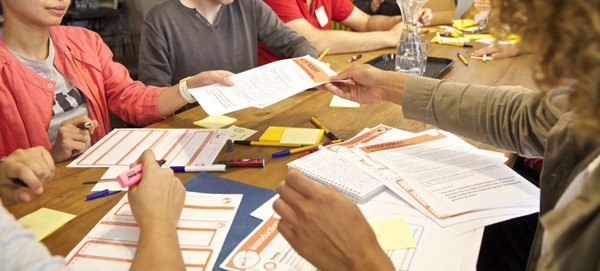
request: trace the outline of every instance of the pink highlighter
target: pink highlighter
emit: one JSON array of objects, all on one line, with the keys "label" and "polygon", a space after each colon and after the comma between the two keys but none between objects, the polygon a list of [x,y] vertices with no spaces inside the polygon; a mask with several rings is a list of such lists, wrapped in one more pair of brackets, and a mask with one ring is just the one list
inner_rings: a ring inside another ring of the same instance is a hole
[{"label": "pink highlighter", "polygon": [[[117,180],[121,187],[123,188],[131,186],[140,182],[142,178],[142,174],[143,164],[141,163],[117,176]],[[161,167],[166,161],[163,159],[157,161],[157,162]]]}]

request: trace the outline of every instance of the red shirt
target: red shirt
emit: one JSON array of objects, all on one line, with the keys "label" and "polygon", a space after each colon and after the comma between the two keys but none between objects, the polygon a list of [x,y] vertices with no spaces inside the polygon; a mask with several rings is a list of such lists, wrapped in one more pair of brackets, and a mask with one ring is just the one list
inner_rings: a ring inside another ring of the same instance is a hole
[{"label": "red shirt", "polygon": [[[283,22],[286,23],[298,19],[305,19],[314,27],[321,30],[326,30],[330,29],[331,21],[341,22],[347,19],[350,15],[355,7],[351,0],[313,0],[312,7],[309,12],[306,0],[263,0],[266,4],[270,6]],[[281,59],[281,58],[271,53],[265,45],[259,42],[258,51],[258,65],[262,65]],[[323,8],[327,17],[327,22],[322,27],[316,15],[316,11],[321,8]]]}]

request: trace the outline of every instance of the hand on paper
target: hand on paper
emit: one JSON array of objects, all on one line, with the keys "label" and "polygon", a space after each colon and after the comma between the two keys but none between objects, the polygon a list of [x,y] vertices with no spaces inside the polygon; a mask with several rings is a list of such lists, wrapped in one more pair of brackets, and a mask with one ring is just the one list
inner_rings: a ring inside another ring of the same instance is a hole
[{"label": "hand on paper", "polygon": [[[29,202],[31,199],[30,190],[37,194],[43,193],[43,184],[51,180],[54,175],[55,166],[50,153],[44,147],[39,146],[28,149],[18,149],[11,153],[0,165],[0,197],[5,203],[10,204],[22,202]],[[27,188],[16,185],[11,180],[18,179],[22,181],[28,186]]]},{"label": "hand on paper", "polygon": [[143,163],[142,180],[137,184],[129,188],[128,195],[128,201],[134,217],[140,228],[139,242],[132,265],[130,270],[185,270],[177,233],[176,226],[181,214],[185,197],[185,190],[180,180],[174,176],[173,170],[166,168],[160,168],[152,151],[146,149],[136,163]]},{"label": "hand on paper", "polygon": [[214,70],[212,71],[207,71],[199,73],[193,76],[187,80],[188,88],[195,88],[213,84],[218,83],[222,84],[226,86],[233,86],[233,82],[228,78],[234,74],[228,71],[220,70]]},{"label": "hand on paper", "polygon": [[320,270],[393,270],[393,266],[390,260],[380,247],[373,231],[356,205],[332,187],[323,186],[304,176],[297,169],[290,169],[286,175],[286,180],[276,188],[281,197],[274,202],[273,208],[281,217],[278,227],[279,231],[297,252]]},{"label": "hand on paper", "polygon": [[[55,142],[50,152],[55,162],[60,162],[68,159],[85,151],[91,144],[91,136],[98,124],[97,120],[93,120],[86,116],[80,116],[64,121],[59,128],[57,134]],[[91,127],[84,129],[78,128],[77,125],[84,122],[88,122],[91,123]]]},{"label": "hand on paper", "polygon": [[135,164],[143,163],[142,175],[142,179],[138,185],[129,188],[128,197],[133,214],[135,219],[142,228],[147,225],[160,224],[156,221],[164,221],[174,228],[180,216],[185,196],[185,189],[179,179],[175,177],[173,171],[168,168],[161,168],[156,162],[155,154],[150,150],[146,150],[141,156]]},{"label": "hand on paper", "polygon": [[470,55],[479,57],[485,55],[494,59],[498,59],[512,57],[519,55],[520,50],[517,44],[497,44],[493,45],[479,49],[475,51]]},{"label": "hand on paper", "polygon": [[395,72],[383,71],[366,64],[364,65],[357,65],[353,66],[347,70],[342,72],[335,76],[331,77],[331,81],[344,80],[343,82],[335,82],[327,83],[319,87],[321,89],[326,89],[330,91],[334,94],[342,98],[364,104],[369,104],[384,101],[388,101],[401,104],[403,87],[407,74]]}]

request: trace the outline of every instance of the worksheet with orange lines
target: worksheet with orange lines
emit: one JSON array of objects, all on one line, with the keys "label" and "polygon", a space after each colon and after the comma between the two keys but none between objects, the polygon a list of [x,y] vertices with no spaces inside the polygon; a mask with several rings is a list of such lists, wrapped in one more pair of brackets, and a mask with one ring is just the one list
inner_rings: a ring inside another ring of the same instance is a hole
[{"label": "worksheet with orange lines", "polygon": [[212,165],[214,160],[225,144],[229,136],[230,129],[142,129],[115,129],[71,162],[67,167],[102,167],[127,166],[136,161],[144,150],[152,149],[157,159],[166,159],[165,166],[197,166]]},{"label": "worksheet with orange lines", "polygon": [[[187,192],[183,210],[177,226],[177,231],[184,262],[187,270],[212,270],[232,223],[242,198],[242,194],[214,194]],[[138,242],[139,234],[139,228],[133,217],[126,194],[98,223],[70,253],[66,258],[66,262],[71,270],[84,270],[88,271],[101,270],[129,270],[134,257]]]}]

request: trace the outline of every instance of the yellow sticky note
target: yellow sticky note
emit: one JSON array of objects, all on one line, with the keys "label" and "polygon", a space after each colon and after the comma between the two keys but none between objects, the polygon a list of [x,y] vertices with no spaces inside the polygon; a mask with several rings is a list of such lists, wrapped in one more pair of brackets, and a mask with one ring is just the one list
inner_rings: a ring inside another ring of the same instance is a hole
[{"label": "yellow sticky note", "polygon": [[378,221],[369,222],[375,233],[378,241],[383,250],[407,249],[416,247],[416,243],[414,240],[406,222],[401,217],[396,218]]},{"label": "yellow sticky note", "polygon": [[284,144],[292,144],[311,145],[318,144],[321,140],[324,134],[324,129],[304,128],[288,128],[285,129],[279,142],[279,143]]},{"label": "yellow sticky note", "polygon": [[259,141],[274,142],[278,142],[280,141],[283,134],[283,133],[287,127],[275,126],[269,126],[261,136],[260,135]]},{"label": "yellow sticky note", "polygon": [[332,107],[336,107],[353,108],[357,108],[361,105],[358,103],[345,99],[339,97],[334,95],[331,101],[329,106]]},{"label": "yellow sticky note", "polygon": [[201,120],[192,123],[194,124],[194,125],[206,128],[221,128],[230,124],[236,121],[237,121],[237,119],[222,115],[218,115],[220,116],[209,116]]},{"label": "yellow sticky note", "polygon": [[72,219],[77,216],[70,214],[46,208],[42,208],[34,212],[19,219],[18,222],[25,228],[33,231],[36,240],[39,241],[52,233]]}]

